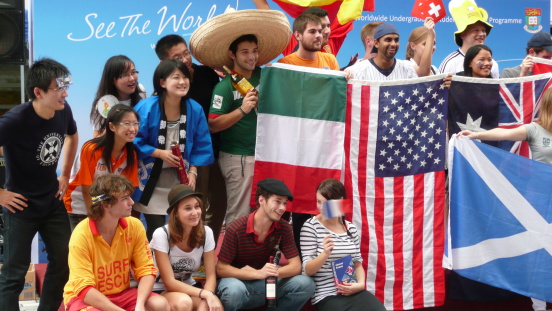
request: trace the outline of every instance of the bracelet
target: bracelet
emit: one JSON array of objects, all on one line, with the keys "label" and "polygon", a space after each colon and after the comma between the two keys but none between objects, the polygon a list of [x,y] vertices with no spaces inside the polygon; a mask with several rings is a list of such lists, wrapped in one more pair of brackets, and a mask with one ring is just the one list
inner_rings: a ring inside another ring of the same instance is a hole
[{"label": "bracelet", "polygon": [[194,171],[190,170],[189,173],[191,173],[195,175],[197,178],[198,174],[196,171]]},{"label": "bracelet", "polygon": [[247,114],[241,107],[237,108],[239,109],[241,113],[245,116]]},{"label": "bracelet", "polygon": [[200,299],[204,299],[201,297],[201,295],[204,289],[201,289],[198,296]]},{"label": "bracelet", "polygon": [[478,139],[479,134],[477,131],[475,134],[475,139]]}]

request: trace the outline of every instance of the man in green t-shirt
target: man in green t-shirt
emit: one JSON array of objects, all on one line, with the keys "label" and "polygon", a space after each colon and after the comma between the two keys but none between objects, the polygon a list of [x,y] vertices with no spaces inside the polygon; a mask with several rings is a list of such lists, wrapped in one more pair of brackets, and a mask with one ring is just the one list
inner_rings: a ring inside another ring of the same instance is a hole
[{"label": "man in green t-shirt", "polygon": [[281,11],[265,10],[243,10],[241,11],[228,11],[204,23],[195,30],[190,39],[190,49],[195,59],[207,66],[222,71],[224,65],[245,78],[256,90],[251,89],[243,97],[232,85],[230,77],[226,77],[215,86],[209,111],[208,122],[211,133],[220,133],[220,146],[219,161],[227,192],[226,226],[238,217],[250,214],[250,205],[253,176],[257,121],[258,93],[262,66],[279,56],[290,40],[290,26],[286,16]]},{"label": "man in green t-shirt", "polygon": [[[222,173],[226,184],[228,205],[226,215],[226,227],[235,219],[250,213],[250,201],[253,176],[256,135],[258,97],[257,92],[250,90],[244,97],[232,86],[230,77],[226,76],[223,80],[216,85],[213,91],[213,97],[208,119],[209,127],[212,133],[220,132],[221,142],[219,161]],[[248,80],[257,89],[260,82],[261,68],[256,67],[259,56],[257,39],[253,34],[244,35],[233,41],[229,48],[229,55],[233,62],[233,70]]]}]

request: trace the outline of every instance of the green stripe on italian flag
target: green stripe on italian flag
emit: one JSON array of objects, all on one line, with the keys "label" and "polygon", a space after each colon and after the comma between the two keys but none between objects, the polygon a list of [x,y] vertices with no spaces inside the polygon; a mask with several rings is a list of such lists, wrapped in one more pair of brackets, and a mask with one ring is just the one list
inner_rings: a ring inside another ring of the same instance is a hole
[{"label": "green stripe on italian flag", "polygon": [[287,211],[317,214],[315,194],[317,186],[324,180],[328,178],[340,179],[344,153],[343,148],[345,122],[346,90],[346,81],[342,72],[281,64],[274,64],[262,70],[258,115],[257,136],[255,155],[255,165],[252,196],[253,203],[258,181],[268,178],[274,178],[284,181],[295,197],[292,204],[288,203]]}]

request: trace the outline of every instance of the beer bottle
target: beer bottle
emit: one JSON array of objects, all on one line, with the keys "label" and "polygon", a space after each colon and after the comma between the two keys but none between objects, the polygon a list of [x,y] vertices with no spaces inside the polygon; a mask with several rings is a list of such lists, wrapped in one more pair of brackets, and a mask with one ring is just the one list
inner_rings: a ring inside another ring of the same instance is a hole
[{"label": "beer bottle", "polygon": [[224,70],[227,72],[231,79],[231,82],[235,89],[238,90],[241,95],[245,97],[248,91],[252,89],[253,91],[257,93],[257,90],[253,87],[251,83],[241,75],[233,70],[230,70],[227,66],[223,66]]}]

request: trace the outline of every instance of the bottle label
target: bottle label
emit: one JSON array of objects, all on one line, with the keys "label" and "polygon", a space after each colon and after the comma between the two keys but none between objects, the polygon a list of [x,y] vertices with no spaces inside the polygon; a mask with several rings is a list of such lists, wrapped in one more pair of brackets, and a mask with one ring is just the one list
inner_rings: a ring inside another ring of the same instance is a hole
[{"label": "bottle label", "polygon": [[245,96],[245,95],[250,89],[255,88],[245,79],[241,79],[237,84],[238,88],[237,86],[238,91],[243,95],[241,96]]},{"label": "bottle label", "polygon": [[266,287],[266,299],[276,299],[276,283],[267,283],[271,281],[272,280],[267,280]]}]

